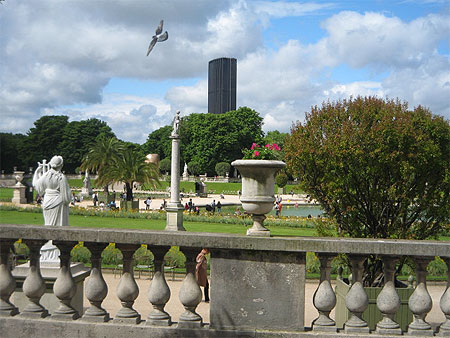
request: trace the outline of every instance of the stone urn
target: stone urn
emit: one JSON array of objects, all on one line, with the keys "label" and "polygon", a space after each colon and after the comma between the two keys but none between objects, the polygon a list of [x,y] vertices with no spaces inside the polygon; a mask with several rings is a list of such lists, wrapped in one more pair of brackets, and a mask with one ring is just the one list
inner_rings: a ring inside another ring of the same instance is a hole
[{"label": "stone urn", "polygon": [[242,178],[242,193],[240,199],[243,209],[248,213],[252,214],[252,218],[254,222],[252,227],[247,231],[247,235],[254,236],[270,236],[270,231],[264,227],[263,223],[265,219],[265,214],[271,211],[275,200],[274,193],[275,177],[278,171],[286,166],[285,162],[274,160],[237,160],[231,163],[240,173]]}]

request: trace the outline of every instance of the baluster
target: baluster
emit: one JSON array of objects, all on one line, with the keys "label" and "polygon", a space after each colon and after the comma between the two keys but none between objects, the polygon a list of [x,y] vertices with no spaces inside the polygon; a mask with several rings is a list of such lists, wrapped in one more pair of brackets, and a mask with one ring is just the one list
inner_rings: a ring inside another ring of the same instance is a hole
[{"label": "baluster", "polygon": [[18,309],[11,303],[9,299],[11,295],[14,291],[16,287],[16,282],[14,278],[11,273],[8,263],[8,259],[10,252],[10,250],[15,240],[1,239],[0,242],[0,316],[13,316],[19,313]]},{"label": "baluster", "polygon": [[440,325],[439,332],[439,336],[443,336],[450,337],[450,257],[446,257],[442,258],[444,259],[447,265],[448,270],[447,273],[447,284],[446,289],[443,294],[440,300],[440,307],[446,318],[445,322]]},{"label": "baluster", "polygon": [[30,251],[30,265],[29,272],[23,284],[23,292],[29,301],[20,315],[28,317],[36,317],[43,318],[48,316],[48,312],[40,303],[40,298],[44,295],[46,287],[45,282],[40,271],[40,249],[46,241],[38,240],[26,240],[25,243],[28,247]]},{"label": "baluster", "polygon": [[141,319],[141,315],[132,307],[136,298],[138,297],[139,289],[134,277],[133,266],[133,254],[139,247],[138,245],[130,244],[118,244],[116,247],[123,253],[123,273],[119,282],[116,293],[121,302],[122,307],[115,316],[114,321],[135,323],[136,324],[140,323]]},{"label": "baluster", "polygon": [[80,317],[79,313],[71,306],[71,301],[76,292],[76,284],[72,276],[70,266],[71,265],[70,258],[71,260],[70,253],[73,247],[78,242],[70,242],[54,241],[53,243],[60,251],[60,269],[56,280],[53,287],[54,294],[59,299],[60,305],[52,314],[52,318],[63,319],[67,320],[72,319],[74,320]]},{"label": "baluster", "polygon": [[154,256],[154,265],[155,273],[154,275],[148,291],[148,299],[153,307],[153,311],[149,314],[148,319],[146,324],[148,325],[171,326],[171,316],[163,309],[170,298],[171,293],[164,275],[164,257],[170,247],[153,246],[151,250]]},{"label": "baluster", "polygon": [[336,323],[328,316],[336,304],[336,297],[330,283],[331,261],[334,256],[327,254],[320,254],[318,255],[320,262],[320,283],[313,296],[313,303],[320,315],[313,322],[313,331],[320,331],[337,332]]},{"label": "baluster", "polygon": [[185,312],[180,317],[178,327],[196,328],[203,326],[202,317],[194,311],[202,299],[202,292],[196,280],[195,276],[196,258],[201,249],[189,248],[180,248],[186,257],[186,275],[179,292],[179,298],[185,309]]},{"label": "baluster", "polygon": [[350,255],[350,259],[352,268],[352,273],[353,283],[346,297],[346,305],[351,314],[349,320],[348,319],[344,325],[345,333],[369,333],[370,331],[367,323],[362,318],[363,312],[367,309],[369,300],[362,283],[363,263],[366,257],[357,255]]},{"label": "baluster", "polygon": [[401,335],[402,331],[399,324],[394,321],[395,314],[401,305],[401,302],[395,287],[395,268],[396,258],[388,257],[383,257],[384,271],[384,286],[377,298],[377,306],[383,317],[377,324],[376,332],[382,334],[397,335]]},{"label": "baluster", "polygon": [[84,245],[91,251],[91,266],[92,264],[90,275],[86,282],[85,289],[85,294],[91,305],[86,311],[82,317],[83,320],[94,322],[106,322],[111,318],[107,312],[101,305],[108,292],[108,288],[102,274],[101,263],[102,258],[101,257],[102,252],[108,244],[106,243],[98,243],[86,242]]},{"label": "baluster", "polygon": [[432,307],[432,300],[428,292],[426,285],[426,276],[427,272],[426,268],[431,259],[427,257],[420,258],[416,257],[414,259],[416,266],[417,285],[414,293],[410,296],[408,304],[410,309],[413,314],[414,318],[413,322],[408,327],[408,334],[412,335],[433,336],[433,331],[430,325],[424,319]]}]

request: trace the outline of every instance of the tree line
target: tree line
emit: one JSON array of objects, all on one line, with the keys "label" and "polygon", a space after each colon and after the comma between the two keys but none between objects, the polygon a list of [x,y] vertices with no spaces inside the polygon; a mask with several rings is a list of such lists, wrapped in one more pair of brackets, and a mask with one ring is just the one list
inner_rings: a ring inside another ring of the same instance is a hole
[{"label": "tree line", "polygon": [[[192,114],[182,118],[180,134],[181,138],[181,150],[180,163],[181,169],[187,162],[190,173],[196,175],[206,173],[211,176],[216,175],[216,167],[218,163],[230,163],[234,160],[242,157],[241,149],[248,148],[254,142],[260,143],[271,141],[282,144],[287,134],[273,131],[266,134],[262,131],[263,119],[256,111],[246,107],[242,107],[237,110],[228,112],[224,114]],[[1,159],[0,168],[6,173],[11,173],[15,167],[20,170],[28,171],[28,167],[36,167],[36,163],[44,159],[49,159],[56,154],[61,155],[64,159],[64,172],[69,173],[78,173],[85,155],[102,139],[117,138],[106,122],[94,118],[80,121],[69,122],[67,116],[44,116],[34,122],[34,127],[24,134],[0,133]],[[144,155],[154,153],[159,155],[161,160],[161,171],[170,172],[171,141],[169,137],[173,127],[168,125],[151,132],[143,145],[116,140],[129,150]]]}]

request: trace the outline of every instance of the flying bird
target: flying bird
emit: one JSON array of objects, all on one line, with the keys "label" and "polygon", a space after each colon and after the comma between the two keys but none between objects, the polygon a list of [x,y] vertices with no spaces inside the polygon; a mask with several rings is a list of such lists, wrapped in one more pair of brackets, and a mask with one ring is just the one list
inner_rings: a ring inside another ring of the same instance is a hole
[{"label": "flying bird", "polygon": [[159,25],[156,29],[155,34],[152,38],[152,39],[148,48],[147,55],[148,56],[154,47],[157,42],[162,42],[167,40],[168,38],[168,33],[166,30],[163,34],[162,32],[163,28],[163,20],[161,20]]}]

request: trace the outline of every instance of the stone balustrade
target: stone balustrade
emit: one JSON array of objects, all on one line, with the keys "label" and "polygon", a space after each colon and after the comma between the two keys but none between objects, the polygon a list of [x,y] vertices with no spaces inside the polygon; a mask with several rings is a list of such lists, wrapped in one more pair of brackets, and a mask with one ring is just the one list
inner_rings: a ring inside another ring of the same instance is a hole
[{"label": "stone balustrade", "polygon": [[[434,241],[380,240],[361,239],[301,237],[293,238],[263,238],[224,234],[106,229],[87,229],[71,227],[52,227],[0,224],[0,325],[2,337],[247,337],[347,337],[356,335],[360,337],[393,337],[402,335],[423,336],[450,336],[450,287],[443,287],[440,307],[447,320],[436,328],[432,328],[425,318],[431,307],[431,299],[426,287],[426,265],[436,256],[442,257],[450,265],[450,243]],[[375,302],[383,317],[372,331],[362,316],[368,305],[368,297],[362,285],[363,262],[366,257],[375,254],[383,258],[386,284]],[[409,307],[414,317],[403,332],[393,317],[401,304],[394,283],[394,271],[396,260],[406,255],[416,262],[417,285],[409,300]],[[350,316],[341,328],[330,315],[336,304],[336,296],[330,281],[331,261],[338,253],[346,253],[351,263],[353,282],[345,300]],[[143,318],[132,306],[140,290],[134,278],[132,266],[132,254],[142,244],[147,244],[154,256],[155,275],[148,288],[149,307],[153,309],[147,318]],[[61,251],[61,266],[53,291],[59,302],[59,307],[52,313],[38,302],[45,291],[39,264],[39,247],[50,238]],[[164,276],[164,256],[173,245],[178,246],[186,257],[186,274],[178,298],[185,312],[175,321],[165,309],[166,302],[173,296]],[[70,303],[76,288],[70,272],[70,250],[79,241],[83,241],[91,253],[91,274],[85,284],[85,295],[89,302],[87,310],[81,315]],[[29,303],[22,309],[12,303],[11,296],[17,285],[8,265],[11,246],[19,237],[30,247],[30,271],[23,284],[23,292]],[[204,247],[210,248],[211,286],[210,323],[205,323],[196,310],[201,300],[201,291],[194,278],[196,254]],[[321,269],[320,281],[312,301],[318,313],[311,327],[305,327],[305,252],[315,252],[319,257]],[[123,253],[123,272],[117,290],[109,290],[102,275],[101,252],[112,241]],[[108,292],[114,292],[122,306],[113,319],[101,305]]]}]

